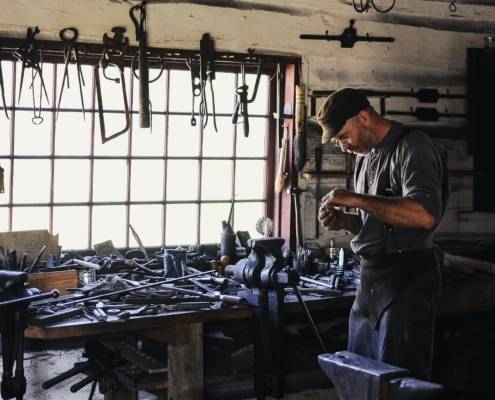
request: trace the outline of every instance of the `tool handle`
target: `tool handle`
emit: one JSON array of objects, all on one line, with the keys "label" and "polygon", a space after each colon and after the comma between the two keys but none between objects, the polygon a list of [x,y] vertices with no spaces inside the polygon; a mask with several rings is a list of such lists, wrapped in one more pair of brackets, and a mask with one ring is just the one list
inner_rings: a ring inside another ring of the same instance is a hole
[{"label": "tool handle", "polygon": [[101,269],[101,266],[98,264],[82,260],[76,259],[74,259],[73,262],[78,265],[83,267],[99,270]]},{"label": "tool handle", "polygon": [[79,364],[55,377],[43,382],[42,387],[44,389],[48,389],[61,382],[87,370],[91,367],[88,361],[83,363]]},{"label": "tool handle", "polygon": [[70,391],[73,393],[75,393],[93,381],[95,380],[93,372],[86,377],[80,381],[74,384],[70,387]]},{"label": "tool handle", "polygon": [[138,60],[139,76],[139,110],[140,128],[150,128],[150,118],[149,95],[149,68],[146,44],[146,32],[143,32],[139,39],[139,56]]},{"label": "tool handle", "polygon": [[222,295],[222,294],[218,296],[218,299],[223,302],[229,304],[242,304],[246,301],[244,299],[238,296],[228,295]]}]

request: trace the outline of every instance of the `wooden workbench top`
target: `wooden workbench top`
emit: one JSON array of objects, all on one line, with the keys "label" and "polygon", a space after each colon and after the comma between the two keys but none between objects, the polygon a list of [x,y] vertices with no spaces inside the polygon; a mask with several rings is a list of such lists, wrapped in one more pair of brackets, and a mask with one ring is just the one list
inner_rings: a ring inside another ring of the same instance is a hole
[{"label": "wooden workbench top", "polygon": [[[171,312],[154,316],[139,316],[124,321],[110,315],[106,322],[92,322],[82,317],[73,318],[43,327],[31,325],[26,329],[26,336],[30,338],[45,339],[55,339],[103,334],[108,333],[133,332],[193,323],[251,318],[254,314],[248,306],[238,306],[215,310]],[[458,282],[445,284],[443,288],[438,312],[438,316],[452,315],[487,310],[495,308],[495,277],[479,274]],[[303,295],[311,311],[342,308],[350,308],[354,300],[355,291],[348,291],[337,297],[316,298],[311,296]],[[299,313],[301,309],[294,295],[286,296],[285,313]]]}]

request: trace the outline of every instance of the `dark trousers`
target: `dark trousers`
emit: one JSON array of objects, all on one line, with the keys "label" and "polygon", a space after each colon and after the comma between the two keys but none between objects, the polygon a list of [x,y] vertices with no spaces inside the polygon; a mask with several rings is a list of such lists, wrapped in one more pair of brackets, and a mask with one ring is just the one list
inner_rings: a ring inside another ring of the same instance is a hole
[{"label": "dark trousers", "polygon": [[435,316],[440,290],[440,282],[438,269],[434,268],[405,287],[393,297],[391,301],[384,309],[380,311],[378,320],[372,322],[358,304],[367,304],[365,295],[361,292],[361,298],[356,300],[351,310],[349,321],[348,351],[400,367],[409,369],[415,378],[430,380],[433,347]]}]

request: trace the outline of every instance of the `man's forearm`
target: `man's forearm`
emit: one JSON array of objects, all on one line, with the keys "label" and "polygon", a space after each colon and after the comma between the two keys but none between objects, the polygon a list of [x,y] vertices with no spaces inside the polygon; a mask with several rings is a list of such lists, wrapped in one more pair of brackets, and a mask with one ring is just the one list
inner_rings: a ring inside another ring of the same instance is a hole
[{"label": "man's forearm", "polygon": [[364,211],[387,224],[411,228],[415,228],[432,229],[435,225],[435,218],[418,203],[413,200],[405,198],[391,198],[361,194],[354,194],[351,206],[358,208]]}]

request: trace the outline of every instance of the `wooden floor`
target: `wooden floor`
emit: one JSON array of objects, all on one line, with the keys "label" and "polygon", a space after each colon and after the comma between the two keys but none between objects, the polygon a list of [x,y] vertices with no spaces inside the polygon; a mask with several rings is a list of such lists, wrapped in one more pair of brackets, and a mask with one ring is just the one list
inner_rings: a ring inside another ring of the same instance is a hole
[{"label": "wooden floor", "polygon": [[[71,385],[79,381],[84,376],[80,375],[67,380],[53,387],[48,390],[44,390],[41,385],[45,381],[72,367],[74,362],[81,361],[81,357],[82,349],[71,349],[67,350],[49,350],[26,352],[24,365],[28,382],[27,392],[23,399],[28,400],[34,399],[39,400],[84,400],[88,399],[90,388],[90,384],[76,393],[71,393],[69,389]],[[307,390],[299,392],[287,394],[283,400],[339,400],[333,389],[320,389],[318,390]],[[139,393],[139,400],[155,400],[159,398],[151,394],[143,391]],[[103,396],[97,391],[92,400],[103,400]]]}]

